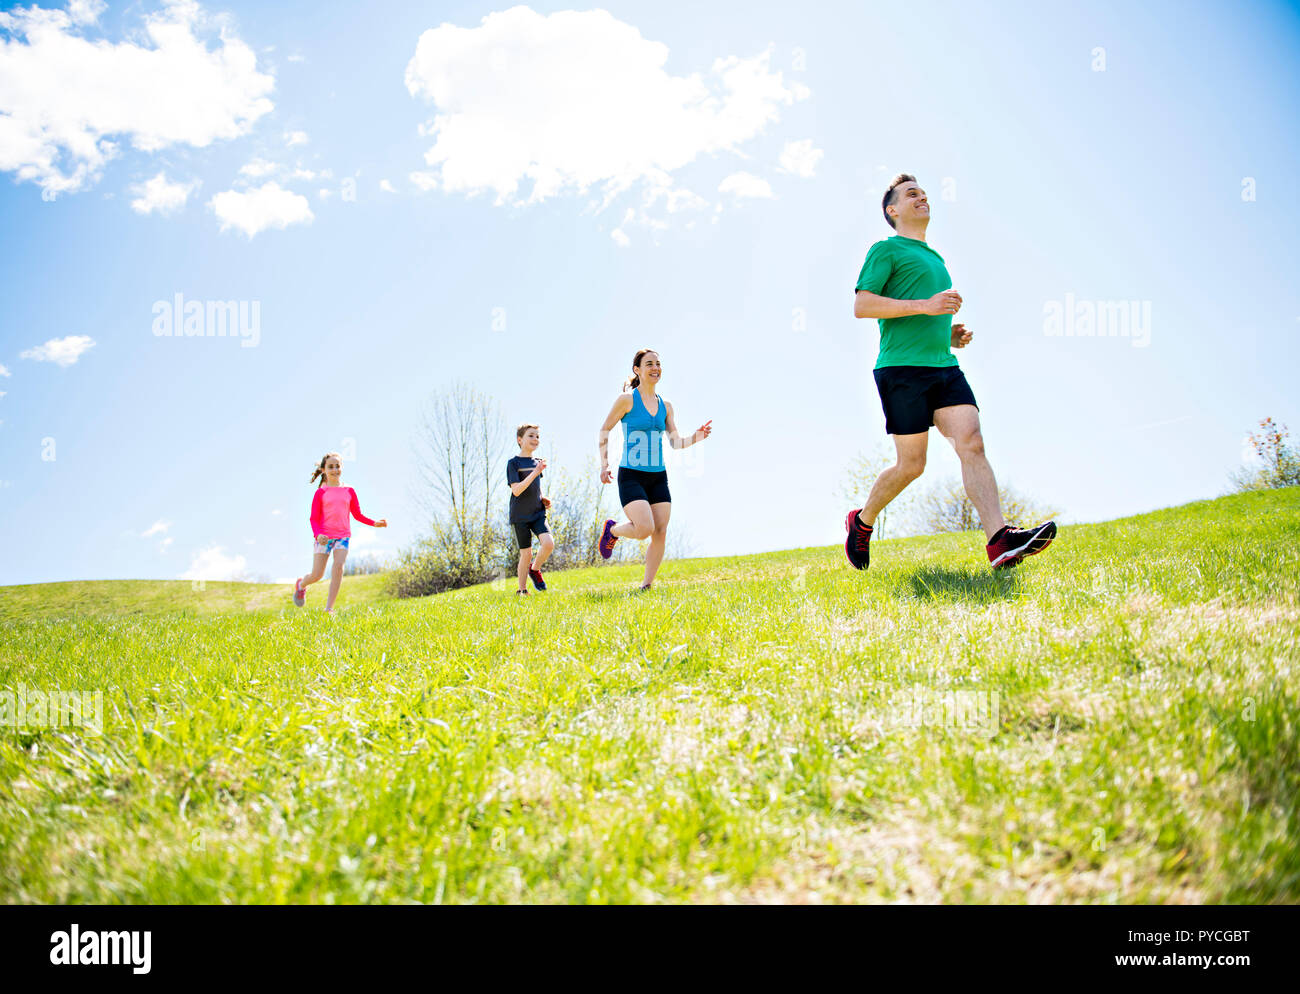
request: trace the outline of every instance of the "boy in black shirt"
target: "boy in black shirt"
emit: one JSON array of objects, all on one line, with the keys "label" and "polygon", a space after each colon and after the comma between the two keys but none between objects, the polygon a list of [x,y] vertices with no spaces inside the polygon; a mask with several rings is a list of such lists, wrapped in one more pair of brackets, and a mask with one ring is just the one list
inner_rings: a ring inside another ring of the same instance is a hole
[{"label": "boy in black shirt", "polygon": [[[507,482],[511,489],[510,510],[510,522],[514,526],[520,549],[518,568],[519,595],[527,595],[527,580],[530,576],[537,590],[544,591],[546,587],[540,568],[554,549],[554,541],[545,520],[545,513],[551,501],[541,494],[540,478],[546,466],[545,461],[532,457],[540,443],[539,425],[526,423],[517,428],[517,440],[520,450],[519,455],[507,461]],[[532,534],[538,535],[540,550],[534,562],[532,556]]]}]

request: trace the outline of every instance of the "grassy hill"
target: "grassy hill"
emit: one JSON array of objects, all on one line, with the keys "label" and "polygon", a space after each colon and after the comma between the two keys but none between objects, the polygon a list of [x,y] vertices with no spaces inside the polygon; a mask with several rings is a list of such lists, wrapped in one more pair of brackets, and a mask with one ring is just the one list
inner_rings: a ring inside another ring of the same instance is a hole
[{"label": "grassy hill", "polygon": [[1007,574],[991,574],[973,534],[878,542],[867,574],[848,569],[838,548],[667,563],[656,591],[636,594],[634,566],[554,574],[549,594],[516,599],[510,581],[409,602],[382,598],[375,578],[346,578],[338,616],[325,617],[320,586],[303,612],[287,605],[287,589],[135,582],[0,588],[0,687],[102,691],[102,735],[86,727],[0,729],[0,899],[10,902],[847,902],[880,901],[1293,902],[1300,898],[1300,489],[1228,497],[1102,524],[1066,527],[1049,551]]},{"label": "grassy hill", "polygon": [[[197,615],[283,608],[291,593],[290,585],[203,581],[120,580],[116,581],[75,581],[0,587],[0,622],[46,618],[77,618],[175,613]],[[337,608],[382,600],[385,577],[379,574],[346,577],[340,592]],[[323,606],[328,584],[328,572],[326,579],[308,591]]]}]

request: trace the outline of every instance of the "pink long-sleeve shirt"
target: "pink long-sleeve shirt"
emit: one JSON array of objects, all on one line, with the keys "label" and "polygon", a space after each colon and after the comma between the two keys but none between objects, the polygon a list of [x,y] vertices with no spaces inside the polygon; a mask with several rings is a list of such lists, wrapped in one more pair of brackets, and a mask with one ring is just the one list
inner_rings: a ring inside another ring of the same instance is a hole
[{"label": "pink long-sleeve shirt", "polygon": [[328,538],[350,538],[350,515],[364,524],[374,526],[376,522],[362,514],[355,491],[351,487],[339,486],[335,487],[321,486],[315,492],[311,507],[310,520],[313,537],[322,535]]}]

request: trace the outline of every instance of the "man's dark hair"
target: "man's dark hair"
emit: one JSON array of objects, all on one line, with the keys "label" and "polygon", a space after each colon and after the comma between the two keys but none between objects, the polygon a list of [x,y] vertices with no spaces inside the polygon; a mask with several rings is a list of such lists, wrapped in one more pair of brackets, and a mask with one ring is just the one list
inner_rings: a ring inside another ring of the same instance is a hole
[{"label": "man's dark hair", "polygon": [[916,182],[916,176],[909,174],[899,173],[891,182],[882,199],[882,212],[891,228],[896,230],[896,222],[885,209],[895,201],[895,191],[898,186],[906,182]]}]

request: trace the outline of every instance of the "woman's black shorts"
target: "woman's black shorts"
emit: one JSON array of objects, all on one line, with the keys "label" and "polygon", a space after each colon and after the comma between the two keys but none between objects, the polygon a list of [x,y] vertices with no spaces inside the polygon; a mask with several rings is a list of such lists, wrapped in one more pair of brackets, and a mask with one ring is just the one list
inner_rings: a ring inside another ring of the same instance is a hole
[{"label": "woman's black shorts", "polygon": [[620,503],[624,507],[633,501],[644,500],[652,504],[667,503],[671,500],[666,471],[653,472],[620,467],[617,475]]},{"label": "woman's black shorts", "polygon": [[933,424],[934,411],[941,408],[962,405],[978,406],[972,391],[959,367],[889,366],[875,369],[874,374],[886,420],[886,432],[892,435],[925,434]]}]

